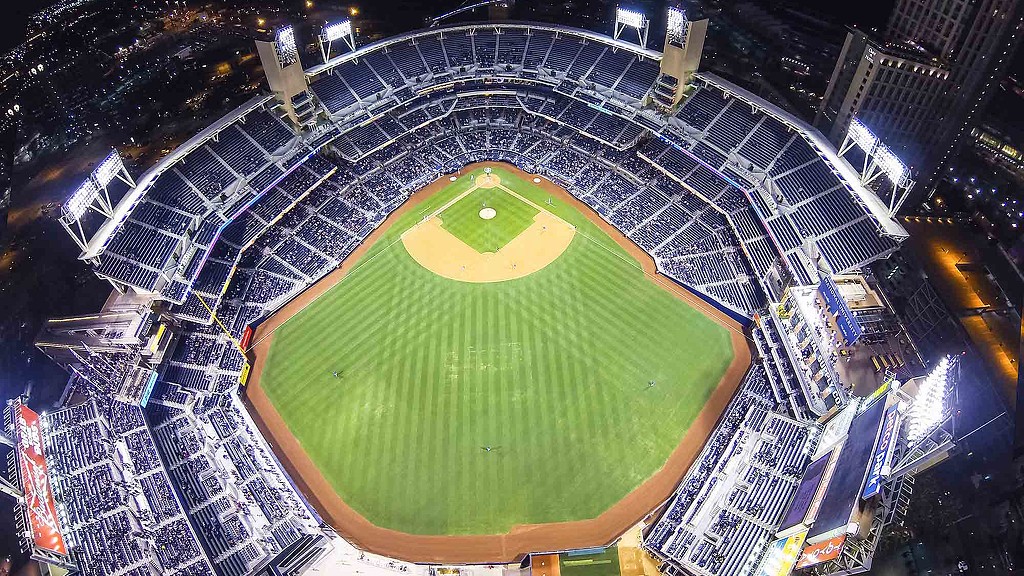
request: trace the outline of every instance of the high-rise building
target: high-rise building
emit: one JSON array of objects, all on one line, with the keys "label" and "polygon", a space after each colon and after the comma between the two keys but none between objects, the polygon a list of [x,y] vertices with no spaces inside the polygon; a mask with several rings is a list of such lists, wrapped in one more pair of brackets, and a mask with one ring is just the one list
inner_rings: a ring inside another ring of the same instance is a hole
[{"label": "high-rise building", "polygon": [[831,142],[841,143],[853,118],[857,117],[909,165],[917,167],[923,158],[918,144],[936,130],[935,105],[945,89],[950,73],[948,67],[941,59],[919,46],[883,40],[860,30],[854,29],[848,34],[815,122]]},{"label": "high-rise building", "polygon": [[1024,23],[1024,0],[897,0],[884,34],[876,38],[856,29],[849,33],[815,123],[835,144],[841,142],[851,117],[857,116],[913,169],[917,184],[913,199],[920,200],[934,185],[938,172],[950,159],[984,109],[1018,44]]}]

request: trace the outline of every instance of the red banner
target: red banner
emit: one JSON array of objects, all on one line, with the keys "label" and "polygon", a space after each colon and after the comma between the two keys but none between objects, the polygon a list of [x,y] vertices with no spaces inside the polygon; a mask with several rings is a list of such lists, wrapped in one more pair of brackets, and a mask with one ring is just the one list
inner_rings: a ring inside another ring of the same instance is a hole
[{"label": "red banner", "polygon": [[244,328],[241,339],[239,344],[243,351],[247,351],[252,341],[254,334],[254,330],[251,325],[248,325]]},{"label": "red banner", "polygon": [[60,530],[60,526],[49,482],[43,448],[43,439],[38,415],[26,406],[18,404],[16,430],[18,445],[17,456],[28,516],[35,547],[66,556],[68,552]]},{"label": "red banner", "polygon": [[796,565],[796,569],[804,568],[832,560],[839,556],[845,543],[846,535],[845,534],[814,544],[808,545],[803,551]]}]

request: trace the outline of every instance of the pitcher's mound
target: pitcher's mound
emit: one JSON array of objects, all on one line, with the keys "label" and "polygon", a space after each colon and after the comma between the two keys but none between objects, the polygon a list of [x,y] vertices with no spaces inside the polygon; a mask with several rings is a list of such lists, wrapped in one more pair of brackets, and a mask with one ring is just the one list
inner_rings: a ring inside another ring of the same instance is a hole
[{"label": "pitcher's mound", "polygon": [[493,219],[496,215],[496,210],[490,207],[486,207],[481,209],[479,213],[480,218],[485,220],[489,220]]}]

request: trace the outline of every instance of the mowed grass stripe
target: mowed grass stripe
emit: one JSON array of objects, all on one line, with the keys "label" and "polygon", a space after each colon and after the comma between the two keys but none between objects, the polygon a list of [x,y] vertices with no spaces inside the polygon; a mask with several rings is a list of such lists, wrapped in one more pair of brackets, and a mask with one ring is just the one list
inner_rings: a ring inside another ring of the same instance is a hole
[{"label": "mowed grass stripe", "polygon": [[[573,520],[597,516],[658,469],[681,438],[732,358],[727,332],[644,277],[637,263],[585,216],[558,200],[546,205],[547,193],[496,169],[508,187],[579,228],[568,250],[547,268],[519,280],[491,284],[469,284],[443,279],[418,266],[396,240],[404,230],[467,188],[466,177],[440,191],[398,221],[345,280],[286,323],[276,332],[262,380],[268,395],[301,443],[339,494],[359,512],[378,525],[413,533],[438,534],[500,533],[517,524]],[[490,454],[479,449],[487,444],[501,447]],[[653,377],[658,385],[649,391],[645,383]],[[330,373],[337,368],[344,376],[336,380]]]}]

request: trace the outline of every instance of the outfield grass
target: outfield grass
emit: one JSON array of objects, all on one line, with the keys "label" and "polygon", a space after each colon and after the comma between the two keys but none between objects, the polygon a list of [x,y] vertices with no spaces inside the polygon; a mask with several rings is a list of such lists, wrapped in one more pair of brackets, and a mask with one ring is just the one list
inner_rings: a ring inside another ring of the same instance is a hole
[{"label": "outfield grass", "polygon": [[348,277],[276,330],[260,383],[302,446],[345,501],[376,525],[416,534],[492,534],[505,532],[515,525],[584,519],[599,515],[660,468],[704,404],[732,359],[729,332],[653,283],[619,245],[574,208],[557,199],[549,206],[543,190],[500,170],[494,170],[510,188],[577,227],[577,235],[561,258],[525,278],[497,283],[465,283],[442,278],[417,265],[398,240],[401,233],[469,188],[465,176],[408,212],[378,240]]},{"label": "outfield grass", "polygon": [[[537,209],[499,188],[481,188],[471,192],[446,209],[439,215],[443,228],[476,250],[481,253],[495,252],[520,234],[532,224],[534,216],[538,213]],[[482,219],[479,213],[485,207],[493,208],[496,212],[495,217],[489,220]]]}]

